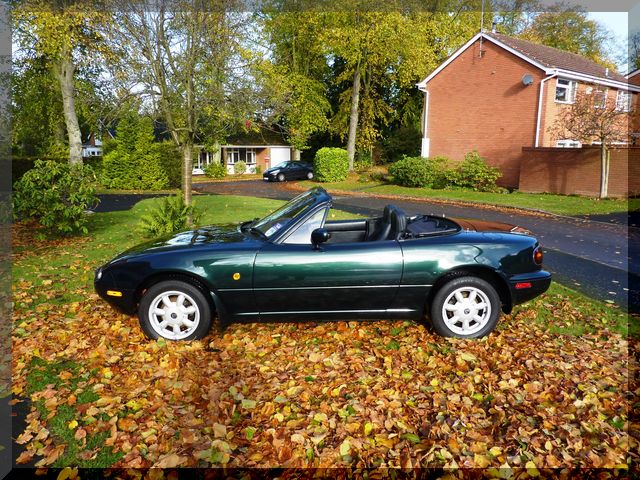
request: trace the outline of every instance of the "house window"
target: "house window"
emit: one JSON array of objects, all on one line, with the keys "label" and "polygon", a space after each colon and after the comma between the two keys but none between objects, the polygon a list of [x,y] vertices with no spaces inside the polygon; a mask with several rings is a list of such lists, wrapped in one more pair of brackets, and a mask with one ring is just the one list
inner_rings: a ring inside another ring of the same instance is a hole
[{"label": "house window", "polygon": [[555,101],[559,103],[573,103],[576,97],[577,83],[571,80],[559,78],[557,80],[556,88]]},{"label": "house window", "polygon": [[567,139],[561,139],[563,140],[558,140],[556,143],[556,147],[563,148],[581,148],[582,146],[581,142],[575,140]]},{"label": "house window", "polygon": [[236,148],[232,149],[227,149],[227,165],[233,165],[238,162],[241,161],[249,165],[254,165],[256,162],[256,154],[255,149],[251,148]]},{"label": "house window", "polygon": [[631,92],[620,90],[618,90],[616,100],[616,111],[629,112],[631,107],[632,96]]},{"label": "house window", "polygon": [[605,108],[607,99],[608,89],[604,88],[596,88],[593,95],[594,95],[594,108]]},{"label": "house window", "polygon": [[238,149],[228,149],[227,152],[227,164],[232,165],[240,161],[240,150]]}]

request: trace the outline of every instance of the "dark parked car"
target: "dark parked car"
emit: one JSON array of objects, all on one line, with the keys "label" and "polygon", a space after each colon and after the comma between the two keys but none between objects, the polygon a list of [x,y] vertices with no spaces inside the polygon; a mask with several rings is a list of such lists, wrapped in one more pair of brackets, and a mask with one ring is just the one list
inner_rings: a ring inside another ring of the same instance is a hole
[{"label": "dark parked car", "polygon": [[306,163],[298,161],[287,161],[289,162],[284,162],[265,171],[263,175],[263,180],[268,181],[277,181],[309,179],[310,180],[314,178],[314,174],[313,167]]},{"label": "dark parked car", "polygon": [[408,217],[397,207],[389,204],[379,218],[326,221],[332,198],[322,188],[314,188],[298,196],[266,217],[236,225],[212,226],[184,232],[136,246],[96,270],[95,287],[100,296],[124,312],[138,313],[142,329],[150,337],[178,340],[202,338],[209,331],[215,311],[222,324],[237,321],[406,318],[419,320],[427,313],[436,332],[445,336],[468,338],[485,336],[495,328],[501,311],[509,312],[513,306],[538,296],[549,287],[552,276],[541,268],[542,252],[539,243],[523,229],[504,224],[421,215]]}]

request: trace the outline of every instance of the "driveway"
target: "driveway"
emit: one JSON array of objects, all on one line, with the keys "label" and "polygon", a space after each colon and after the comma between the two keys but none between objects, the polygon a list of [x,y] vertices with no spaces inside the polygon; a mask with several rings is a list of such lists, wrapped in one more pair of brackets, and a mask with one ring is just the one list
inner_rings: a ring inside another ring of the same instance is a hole
[{"label": "driveway", "polygon": [[[629,251],[638,252],[640,243],[640,229],[611,222],[581,218],[527,214],[515,210],[479,207],[460,204],[448,204],[418,200],[393,200],[369,196],[334,196],[334,208],[365,215],[377,215],[387,203],[392,203],[400,207],[408,214],[426,213],[466,218],[474,218],[515,224],[530,229],[537,237],[545,250],[545,267],[553,273],[555,280],[600,300],[611,302],[635,312],[640,311],[640,255],[630,255]],[[299,193],[288,188],[285,184],[269,183],[258,180],[249,181],[215,182],[194,185],[195,190],[202,193],[242,195],[287,200]]]}]

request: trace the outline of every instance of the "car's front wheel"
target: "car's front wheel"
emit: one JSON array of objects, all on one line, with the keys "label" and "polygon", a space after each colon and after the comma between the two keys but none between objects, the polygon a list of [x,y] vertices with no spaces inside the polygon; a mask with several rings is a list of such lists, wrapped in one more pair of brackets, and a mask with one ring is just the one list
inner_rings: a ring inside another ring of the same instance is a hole
[{"label": "car's front wheel", "polygon": [[190,340],[202,338],[207,334],[211,326],[212,316],[210,305],[202,292],[192,284],[177,280],[170,280],[158,283],[149,288],[144,294],[139,304],[139,319],[142,330],[148,337],[156,339],[161,337],[170,340]]},{"label": "car's front wheel", "polygon": [[430,310],[432,324],[435,331],[442,336],[462,338],[478,338],[488,335],[496,326],[500,313],[501,303],[500,298],[495,289],[486,281],[476,277],[467,276],[454,279],[444,285],[436,294],[433,299]]},{"label": "car's front wheel", "polygon": [[277,176],[277,179],[279,182],[283,182],[285,179],[285,175],[283,173],[279,173]]}]

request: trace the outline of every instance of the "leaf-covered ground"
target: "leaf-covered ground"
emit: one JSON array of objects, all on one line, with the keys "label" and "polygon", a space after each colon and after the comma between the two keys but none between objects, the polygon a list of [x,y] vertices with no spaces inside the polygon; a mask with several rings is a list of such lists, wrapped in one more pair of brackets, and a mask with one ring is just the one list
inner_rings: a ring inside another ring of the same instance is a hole
[{"label": "leaf-covered ground", "polygon": [[[526,308],[503,320],[499,331],[480,341],[447,340],[433,335],[421,325],[410,322],[342,322],[319,324],[251,324],[230,326],[222,335],[214,331],[205,341],[178,343],[145,340],[134,318],[116,313],[93,294],[87,300],[50,309],[40,305],[14,338],[14,394],[28,394],[39,407],[30,412],[27,429],[17,440],[27,446],[20,462],[35,456],[39,465],[58,464],[68,446],[51,433],[46,419],[57,418],[64,408],[65,427],[73,434],[74,446],[87,460],[104,453],[102,444],[87,448],[86,439],[101,434],[104,445],[119,455],[116,467],[232,465],[236,466],[430,466],[547,468],[565,466],[624,468],[635,445],[627,434],[629,409],[627,341],[618,334],[563,336],[549,334],[534,319],[536,310]],[[33,372],[43,366],[57,365],[56,382],[34,388]]]},{"label": "leaf-covered ground", "polygon": [[[16,229],[13,286],[13,394],[31,400],[26,430],[13,434],[25,449],[18,460],[42,466],[120,467],[282,467],[485,467],[490,476],[515,477],[516,468],[532,477],[549,468],[607,467],[622,474],[637,456],[639,431],[630,412],[640,409],[640,390],[632,374],[638,361],[629,358],[625,314],[554,284],[548,293],[502,317],[498,330],[480,341],[443,340],[418,323],[398,321],[230,325],[222,334],[214,330],[204,341],[178,343],[146,340],[135,318],[118,314],[92,292],[93,268],[137,240],[134,225],[143,202],[130,211],[95,215],[92,238],[36,243],[26,230]],[[208,210],[236,216],[250,208],[272,208],[258,200],[212,197]]]}]

